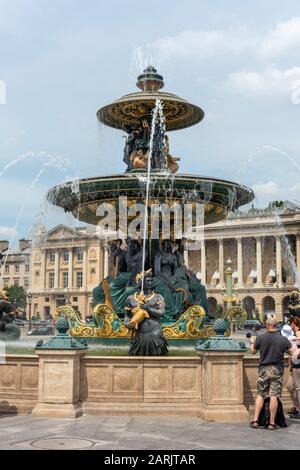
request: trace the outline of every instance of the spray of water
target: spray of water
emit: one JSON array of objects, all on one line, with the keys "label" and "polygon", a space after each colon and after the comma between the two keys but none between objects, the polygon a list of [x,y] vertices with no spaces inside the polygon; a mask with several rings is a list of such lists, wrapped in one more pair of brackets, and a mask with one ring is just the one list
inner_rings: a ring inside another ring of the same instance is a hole
[{"label": "spray of water", "polygon": [[[161,101],[157,98],[153,112],[151,127],[151,134],[150,139],[148,160],[147,169],[146,192],[145,204],[144,217],[143,238],[142,261],[142,279],[141,292],[144,293],[144,279],[145,267],[146,247],[146,243],[148,224],[148,212],[149,192],[151,176],[150,174],[151,168],[151,163],[153,152],[153,146],[157,120],[161,124],[159,125],[164,126],[164,122],[163,110]],[[163,126],[162,132],[164,130]]]},{"label": "spray of water", "polygon": [[295,283],[295,285],[299,290],[300,286],[300,278],[296,263],[295,258],[291,250],[291,247],[283,224],[278,209],[275,209],[274,215],[276,226],[277,224],[279,234],[284,244],[285,249],[290,267],[294,277]]},{"label": "spray of water", "polygon": [[[40,169],[33,179],[24,198],[17,217],[5,256],[4,261],[2,265],[1,275],[2,279],[5,271],[5,267],[10,249],[14,241],[20,221],[24,212],[25,207],[31,193],[31,191],[36,185],[41,176],[44,174],[47,169],[51,167],[59,170],[60,171],[66,171],[70,168],[76,168],[68,159],[64,159],[60,157],[47,154],[44,152],[30,152],[21,155],[4,166],[0,173],[0,177],[10,168],[27,159],[32,158],[42,158],[47,160]],[[75,192],[75,186],[74,189]]]}]

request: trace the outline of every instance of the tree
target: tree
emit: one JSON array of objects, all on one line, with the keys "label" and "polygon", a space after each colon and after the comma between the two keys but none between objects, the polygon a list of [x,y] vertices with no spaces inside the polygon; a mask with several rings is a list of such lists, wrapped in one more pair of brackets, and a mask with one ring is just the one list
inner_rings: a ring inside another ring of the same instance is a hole
[{"label": "tree", "polygon": [[26,303],[26,292],[22,286],[11,286],[7,288],[6,289],[10,302],[16,305],[17,308],[25,309]]},{"label": "tree", "polygon": [[224,313],[224,309],[223,305],[219,304],[218,303],[216,307],[215,318],[222,318]]}]

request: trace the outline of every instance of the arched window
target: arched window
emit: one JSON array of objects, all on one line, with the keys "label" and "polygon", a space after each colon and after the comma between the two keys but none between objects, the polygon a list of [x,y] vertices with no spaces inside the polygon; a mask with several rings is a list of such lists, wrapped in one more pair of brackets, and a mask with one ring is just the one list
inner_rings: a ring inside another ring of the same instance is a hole
[{"label": "arched window", "polygon": [[272,314],[274,315],[275,313],[275,302],[273,298],[269,296],[268,296],[263,299],[263,311],[265,315]]},{"label": "arched window", "polygon": [[208,297],[209,314],[212,316],[215,316],[217,307],[217,300],[213,297]]},{"label": "arched window", "polygon": [[248,296],[243,299],[242,304],[243,308],[246,310],[248,319],[252,319],[255,318],[255,300],[253,297],[249,296]]}]

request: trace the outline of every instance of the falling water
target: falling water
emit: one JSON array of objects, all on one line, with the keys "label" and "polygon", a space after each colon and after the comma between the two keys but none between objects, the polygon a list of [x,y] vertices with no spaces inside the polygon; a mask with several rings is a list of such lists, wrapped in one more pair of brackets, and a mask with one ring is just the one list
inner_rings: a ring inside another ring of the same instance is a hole
[{"label": "falling water", "polygon": [[10,238],[8,248],[4,260],[2,264],[1,277],[3,278],[4,273],[8,255],[16,234],[22,216],[27,202],[30,194],[30,190],[33,189],[40,178],[44,173],[48,167],[53,167],[61,171],[67,171],[67,169],[71,167],[72,169],[77,168],[68,159],[57,156],[50,155],[43,151],[41,152],[28,152],[19,156],[15,159],[6,164],[0,172],[0,177],[10,168],[27,159],[32,158],[43,158],[43,160],[47,159],[47,160],[36,174],[31,183],[19,211],[14,227],[12,235]]},{"label": "falling water", "polygon": [[296,263],[295,258],[291,250],[291,249],[287,236],[284,226],[281,220],[279,211],[276,208],[274,213],[275,221],[279,230],[280,235],[285,245],[285,247],[290,265],[291,268],[293,273],[295,282],[295,285],[299,290],[300,286],[300,278]]},{"label": "falling water", "polygon": [[153,110],[152,122],[151,127],[151,134],[150,139],[148,160],[147,169],[146,193],[145,204],[144,216],[143,239],[142,262],[142,279],[141,292],[144,292],[144,282],[145,264],[146,246],[146,242],[148,223],[148,205],[149,197],[150,177],[151,163],[153,151],[153,147],[155,132],[157,119],[162,127],[162,131],[164,131],[164,121],[163,110],[161,101],[158,98],[155,103],[155,107]]}]

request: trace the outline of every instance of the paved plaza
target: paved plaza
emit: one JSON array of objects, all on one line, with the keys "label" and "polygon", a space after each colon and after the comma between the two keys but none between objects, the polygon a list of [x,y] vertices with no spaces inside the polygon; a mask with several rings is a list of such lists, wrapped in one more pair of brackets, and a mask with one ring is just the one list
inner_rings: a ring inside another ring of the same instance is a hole
[{"label": "paved plaza", "polygon": [[84,416],[76,420],[70,419],[58,419],[36,418],[25,415],[0,415],[0,449],[30,450],[39,449],[132,450],[180,450],[247,449],[260,450],[300,449],[300,422],[288,420],[289,428],[270,431],[262,429],[256,430],[249,428],[247,424],[238,424],[204,423],[196,418],[162,417]]}]

